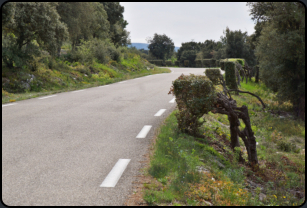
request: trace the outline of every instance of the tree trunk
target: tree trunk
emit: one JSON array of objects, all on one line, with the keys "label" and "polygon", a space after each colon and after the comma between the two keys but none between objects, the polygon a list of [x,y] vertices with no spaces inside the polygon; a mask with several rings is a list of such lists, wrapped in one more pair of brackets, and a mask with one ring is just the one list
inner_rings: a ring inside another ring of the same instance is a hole
[{"label": "tree trunk", "polygon": [[297,114],[298,118],[302,119],[301,120],[305,121],[305,96],[304,96],[300,98],[299,97],[299,102],[297,110]]},{"label": "tree trunk", "polygon": [[61,53],[61,47],[58,47],[57,50],[57,57],[60,57]]},{"label": "tree trunk", "polygon": [[256,72],[255,79],[255,83],[259,83],[259,68],[260,67],[256,66]]},{"label": "tree trunk", "polygon": [[250,120],[248,112],[248,108],[244,105],[240,108],[236,108],[236,110],[239,110],[238,117],[242,119],[245,125],[245,129],[243,131],[239,132],[239,136],[241,137],[245,144],[248,154],[249,163],[256,164],[258,163],[256,147],[256,140],[254,136],[254,134],[251,128]]}]

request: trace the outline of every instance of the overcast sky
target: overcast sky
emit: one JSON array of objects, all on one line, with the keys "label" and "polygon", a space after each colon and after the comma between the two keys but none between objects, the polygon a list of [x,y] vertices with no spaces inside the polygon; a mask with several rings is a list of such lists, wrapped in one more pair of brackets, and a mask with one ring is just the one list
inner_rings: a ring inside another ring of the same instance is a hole
[{"label": "overcast sky", "polygon": [[245,2],[190,2],[131,2],[120,2],[120,4],[125,7],[124,18],[129,23],[127,29],[130,33],[131,43],[146,43],[146,37],[153,37],[154,33],[161,34],[165,34],[173,40],[175,46],[180,47],[182,42],[188,42],[193,39],[197,42],[203,42],[208,39],[219,41],[227,25],[232,30],[240,30],[243,32],[247,31],[250,36],[254,31],[254,23],[251,19],[249,9]]}]

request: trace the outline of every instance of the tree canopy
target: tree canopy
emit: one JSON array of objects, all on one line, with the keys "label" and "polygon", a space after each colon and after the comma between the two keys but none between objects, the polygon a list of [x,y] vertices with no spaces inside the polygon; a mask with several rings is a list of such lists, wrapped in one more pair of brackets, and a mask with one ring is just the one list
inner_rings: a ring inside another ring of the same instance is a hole
[{"label": "tree canopy", "polygon": [[170,38],[164,34],[162,35],[155,33],[153,38],[149,38],[147,43],[151,43],[148,46],[150,53],[159,59],[163,59],[163,60],[167,59],[171,57],[175,47],[174,44],[174,43],[171,38]]},{"label": "tree canopy", "polygon": [[259,59],[260,75],[261,80],[270,88],[278,92],[278,97],[280,101],[286,101],[290,100],[292,102],[297,115],[304,119],[305,109],[305,9],[304,5],[298,2],[271,2],[267,3],[261,2],[253,2],[248,4],[251,8],[252,19],[261,22],[261,34],[259,38],[259,41],[256,46],[256,55]]},{"label": "tree canopy", "polygon": [[[19,2],[13,3],[9,2],[3,6],[5,13],[3,15],[5,18],[2,24],[5,28],[2,38],[3,41],[2,54],[3,61],[9,66],[13,67],[13,61],[23,63],[22,59],[28,58],[36,51],[37,53],[37,43],[40,48],[46,50],[51,54],[55,54],[58,46],[61,42],[67,38],[68,34],[66,25],[60,21],[60,17],[56,10],[57,3],[33,2]],[[36,40],[36,45],[32,42]]]}]

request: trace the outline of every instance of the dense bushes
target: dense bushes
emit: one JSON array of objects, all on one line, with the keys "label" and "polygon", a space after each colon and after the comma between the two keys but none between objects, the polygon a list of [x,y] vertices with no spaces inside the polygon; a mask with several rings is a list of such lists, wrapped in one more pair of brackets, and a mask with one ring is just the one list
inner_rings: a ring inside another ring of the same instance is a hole
[{"label": "dense bushes", "polygon": [[173,66],[174,65],[172,61],[165,61],[166,66]]},{"label": "dense bushes", "polygon": [[214,85],[217,85],[219,81],[221,74],[219,69],[206,69],[205,73],[207,77],[211,80]]},{"label": "dense bushes", "polygon": [[189,66],[189,60],[184,60],[184,66],[187,67]]},{"label": "dense bushes", "polygon": [[224,70],[222,71],[226,70],[224,68],[224,63],[226,63],[222,60],[220,60],[220,66],[221,70]]},{"label": "dense bushes", "polygon": [[147,60],[152,64],[153,64],[157,66],[163,66],[164,65],[163,60]]},{"label": "dense bushes", "polygon": [[195,61],[196,67],[202,67],[203,65],[202,60],[200,59],[196,59]]},{"label": "dense bushes", "polygon": [[216,60],[214,59],[203,59],[202,64],[203,62],[203,67],[215,67],[216,65]]},{"label": "dense bushes", "polygon": [[229,88],[230,89],[238,89],[237,83],[236,79],[235,68],[236,67],[234,62],[226,61],[224,62],[225,74],[225,78],[226,84]]},{"label": "dense bushes", "polygon": [[216,98],[216,94],[214,86],[210,79],[205,76],[197,75],[183,75],[183,74],[175,80],[172,87],[170,92],[176,96],[176,102],[180,112],[176,115],[178,122],[178,126],[180,131],[194,135],[198,135],[198,127],[203,123],[198,120],[203,114],[208,113],[211,109]]},{"label": "dense bushes", "polygon": [[115,48],[115,46],[107,40],[93,39],[89,41],[80,41],[83,43],[75,48],[77,49],[73,51],[72,50],[71,55],[67,56],[72,60],[68,60],[72,62],[74,61],[78,61],[82,63],[91,63],[95,60],[100,63],[105,64],[109,62],[111,60],[120,61],[121,54],[119,50]]}]

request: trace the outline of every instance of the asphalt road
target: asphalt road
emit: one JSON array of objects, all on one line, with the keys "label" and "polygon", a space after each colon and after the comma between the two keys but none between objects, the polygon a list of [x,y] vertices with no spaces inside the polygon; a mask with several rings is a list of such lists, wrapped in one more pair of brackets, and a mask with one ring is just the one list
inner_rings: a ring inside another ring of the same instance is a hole
[{"label": "asphalt road", "polygon": [[[170,114],[177,104],[168,102],[174,98],[168,94],[172,82],[183,73],[187,74],[191,73],[204,75],[204,68],[170,68],[173,73],[148,76],[137,79],[132,79],[122,83],[115,83],[108,86],[89,88],[83,91],[59,93],[54,96],[43,99],[35,98],[17,102],[13,105],[2,105],[2,202],[9,206],[21,205],[30,206],[50,205],[54,206],[59,205],[86,205],[90,206],[97,205],[123,205],[127,197],[131,192],[133,180],[140,170],[142,157],[148,150],[157,129],[166,116]],[[99,187],[119,160],[120,159],[131,159],[114,187]],[[136,138],[145,125],[151,125],[152,127],[145,138]],[[161,109],[167,109],[161,116],[153,116]]]}]

